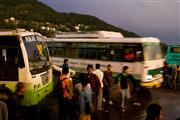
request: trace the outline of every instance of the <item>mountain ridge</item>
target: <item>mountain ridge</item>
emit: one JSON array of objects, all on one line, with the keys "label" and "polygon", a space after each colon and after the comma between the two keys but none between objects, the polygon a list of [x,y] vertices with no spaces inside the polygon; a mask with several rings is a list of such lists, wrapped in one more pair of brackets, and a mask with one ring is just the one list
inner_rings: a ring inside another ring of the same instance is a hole
[{"label": "mountain ridge", "polygon": [[[11,29],[16,27],[20,28],[24,28],[29,30],[33,29],[35,31],[39,32],[44,35],[51,36],[53,36],[55,30],[60,31],[67,32],[72,31],[98,31],[102,30],[107,31],[113,31],[120,32],[126,37],[140,37],[136,33],[125,30],[121,28],[116,27],[105,22],[94,16],[76,13],[71,12],[69,13],[58,12],[51,8],[47,5],[37,0],[0,0],[0,29]],[[10,19],[13,18],[15,19]]]}]

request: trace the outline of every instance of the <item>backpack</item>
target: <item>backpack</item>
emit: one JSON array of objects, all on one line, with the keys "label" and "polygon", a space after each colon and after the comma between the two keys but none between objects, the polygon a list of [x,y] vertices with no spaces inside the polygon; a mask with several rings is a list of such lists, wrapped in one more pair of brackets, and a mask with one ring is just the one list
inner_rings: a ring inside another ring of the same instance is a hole
[{"label": "backpack", "polygon": [[57,84],[56,82],[55,88],[53,93],[55,98],[63,98],[63,93],[62,82],[66,79],[62,80],[58,79]]},{"label": "backpack", "polygon": [[73,85],[72,87],[72,81],[70,77],[68,78],[63,78],[61,81],[60,79],[62,88],[63,97],[66,98],[72,97],[72,89]]}]

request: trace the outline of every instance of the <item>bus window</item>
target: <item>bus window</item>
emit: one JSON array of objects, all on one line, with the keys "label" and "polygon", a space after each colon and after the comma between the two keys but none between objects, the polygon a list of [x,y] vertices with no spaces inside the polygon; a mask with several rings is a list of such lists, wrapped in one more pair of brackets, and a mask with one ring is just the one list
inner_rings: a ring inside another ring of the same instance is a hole
[{"label": "bus window", "polygon": [[3,51],[2,54],[1,58],[3,58],[3,64],[1,64],[1,79],[4,80],[14,81],[18,81],[18,59],[17,59],[18,57],[16,53],[17,53],[17,48],[11,48],[5,49],[5,48],[1,50]]},{"label": "bus window", "polygon": [[138,61],[142,61],[143,60],[143,56],[142,51],[136,51],[136,60]]},{"label": "bus window", "polygon": [[[65,51],[64,48],[58,48],[60,47],[56,48],[53,48],[54,52],[54,56],[57,57],[61,56],[64,57],[65,57],[64,52]],[[53,54],[52,53],[52,55],[53,55]]]},{"label": "bus window", "polygon": [[18,66],[19,48],[18,49],[19,43],[16,36],[0,36],[1,41],[0,46],[0,80],[3,81],[18,81]]},{"label": "bus window", "polygon": [[79,49],[79,58],[83,58],[81,59],[85,58],[84,55],[85,57],[84,53],[85,49]]},{"label": "bus window", "polygon": [[[70,56],[71,56],[72,58],[78,58],[79,55],[78,54],[79,49],[75,49],[75,48],[59,48],[64,50],[64,53],[63,54],[59,54],[59,56],[67,57],[67,58]],[[69,52],[70,50],[71,52]],[[63,55],[63,54],[65,54]]]},{"label": "bus window", "polygon": [[105,49],[102,56],[102,60],[109,60],[110,54],[110,49]]},{"label": "bus window", "polygon": [[180,47],[173,47],[170,49],[171,53],[180,53]]},{"label": "bus window", "polygon": [[124,44],[123,48],[121,50],[121,61],[127,62],[142,61],[143,59],[142,52],[142,48],[140,44]]},{"label": "bus window", "polygon": [[96,57],[96,50],[94,49],[87,49],[87,54],[88,52],[87,58],[91,59],[95,59]]},{"label": "bus window", "polygon": [[7,64],[13,64],[17,65],[18,63],[18,54],[17,56],[18,51],[17,48],[8,48],[3,50],[6,50],[6,56],[7,62],[6,60]]}]

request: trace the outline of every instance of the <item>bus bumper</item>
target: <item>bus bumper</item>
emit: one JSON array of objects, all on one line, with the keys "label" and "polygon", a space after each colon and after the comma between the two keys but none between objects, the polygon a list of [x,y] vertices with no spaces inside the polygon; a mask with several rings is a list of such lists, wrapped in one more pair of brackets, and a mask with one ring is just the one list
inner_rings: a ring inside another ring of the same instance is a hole
[{"label": "bus bumper", "polygon": [[141,87],[150,88],[156,88],[161,87],[163,80],[163,78],[158,79],[153,81],[147,82],[141,82],[140,85]]}]

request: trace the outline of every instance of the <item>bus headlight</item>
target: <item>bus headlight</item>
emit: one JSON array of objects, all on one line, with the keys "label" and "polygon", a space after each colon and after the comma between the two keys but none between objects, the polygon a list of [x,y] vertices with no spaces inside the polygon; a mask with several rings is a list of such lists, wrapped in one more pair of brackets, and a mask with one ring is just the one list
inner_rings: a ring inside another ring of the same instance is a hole
[{"label": "bus headlight", "polygon": [[163,74],[164,73],[161,69],[160,73]]},{"label": "bus headlight", "polygon": [[154,77],[151,75],[147,75],[146,78],[146,80],[150,80]]}]

